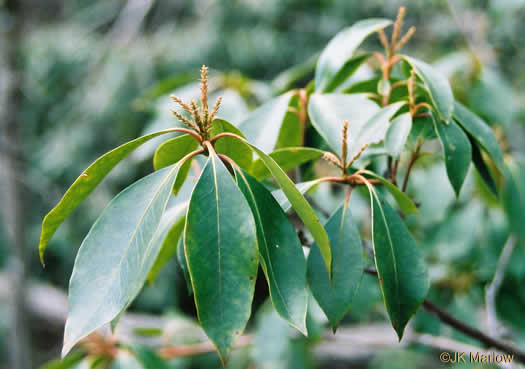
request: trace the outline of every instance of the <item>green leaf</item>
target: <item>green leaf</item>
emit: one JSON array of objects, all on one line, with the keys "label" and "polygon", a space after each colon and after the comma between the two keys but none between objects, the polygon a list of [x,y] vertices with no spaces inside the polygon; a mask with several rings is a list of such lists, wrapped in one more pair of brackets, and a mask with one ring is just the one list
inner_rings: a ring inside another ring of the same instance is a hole
[{"label": "green leaf", "polygon": [[177,247],[176,253],[177,261],[183,273],[189,295],[189,296],[193,295],[193,288],[191,282],[191,278],[189,274],[187,262],[184,247],[184,240],[185,239],[181,238]]},{"label": "green leaf", "polygon": [[119,350],[118,354],[109,369],[145,369],[139,361],[132,354],[127,351]]},{"label": "green leaf", "polygon": [[476,143],[480,145],[492,158],[500,171],[504,170],[503,154],[496,138],[492,130],[484,121],[461,104],[456,101],[454,115],[458,124],[472,136]]},{"label": "green leaf", "polygon": [[[323,152],[324,151],[316,149],[303,147],[290,147],[292,148],[279,149],[269,154],[281,168],[286,171],[292,170],[300,165],[310,161],[315,160],[322,156]],[[262,160],[258,159],[254,163],[251,170],[251,173],[256,179],[261,180],[271,176],[271,174]]]},{"label": "green leaf", "polygon": [[252,214],[249,205],[226,168],[214,153],[210,153],[210,157],[193,191],[186,218],[186,225],[184,238],[186,258],[194,292],[195,302],[200,323],[208,336],[217,347],[221,360],[225,362],[236,339],[242,334],[250,315],[258,264],[256,230]]},{"label": "green leaf", "polygon": [[160,271],[176,252],[178,243],[184,229],[185,221],[185,215],[187,208],[187,203],[183,203],[168,209],[163,215],[159,225],[150,243],[160,243],[160,246],[155,246],[155,248],[160,250],[147,278],[148,282],[153,282]]},{"label": "green leaf", "polygon": [[[293,207],[282,189],[272,191],[272,194],[286,214],[289,210]],[[300,194],[303,195],[311,190],[320,183],[319,179],[306,182],[298,183],[296,187]]]},{"label": "green leaf", "polygon": [[[252,156],[251,150],[234,138],[228,137],[223,137],[215,143],[215,147],[214,148],[217,153],[224,154],[232,159],[242,168],[249,171],[252,165]],[[215,119],[209,136],[212,138],[221,133],[227,132],[232,133],[244,138],[244,136],[240,130],[227,121],[220,119]]]},{"label": "green leaf", "polygon": [[239,124],[239,128],[245,135],[248,141],[265,151],[270,152],[274,150],[278,141],[280,131],[293,94],[292,92],[288,92],[269,101],[259,107],[248,116],[244,121]]},{"label": "green leaf", "polygon": [[373,177],[381,182],[385,189],[389,191],[392,195],[401,209],[405,215],[418,213],[418,210],[416,206],[410,198],[396,186],[392,183],[384,178],[373,172],[368,170],[362,170],[361,172],[368,175]]},{"label": "green leaf", "polygon": [[429,287],[428,275],[421,251],[398,214],[385,200],[381,199],[372,186],[368,184],[370,194],[372,211],[372,237],[377,271],[386,309],[394,329],[401,340],[406,325],[426,297]]},{"label": "green leaf", "polygon": [[327,94],[312,94],[309,101],[308,108],[309,116],[313,125],[316,130],[326,142],[332,151],[339,155],[341,154],[342,129],[344,120],[349,120],[349,136],[348,145],[357,146],[356,140],[361,130],[368,120],[380,111],[380,107],[374,102],[368,99],[365,95]]},{"label": "green leaf", "polygon": [[474,139],[470,136],[471,143],[472,149],[472,161],[478,172],[481,178],[486,185],[490,192],[497,197],[498,195],[498,187],[489,168],[483,159],[483,157],[480,148],[474,143]]},{"label": "green leaf", "polygon": [[442,144],[447,172],[449,180],[457,195],[458,196],[472,160],[472,146],[467,136],[455,121],[451,120],[448,125],[434,120],[434,126],[437,134]]},{"label": "green leaf", "polygon": [[113,168],[124,158],[144,143],[158,136],[168,133],[172,133],[174,131],[169,129],[141,137],[124,144],[107,153],[99,158],[86,169],[69,188],[60,201],[46,216],[43,220],[39,246],[39,253],[42,264],[44,264],[44,255],[45,249],[49,241],[57,229],[67,217],[96,187]]},{"label": "green leaf", "polygon": [[349,310],[352,300],[358,289],[364,269],[363,250],[358,229],[352,220],[347,201],[326,221],[325,228],[329,236],[333,254],[332,269],[332,280],[330,281],[329,275],[324,265],[319,249],[315,243],[312,247],[308,259],[308,282],[313,295],[328,318],[335,334],[335,332],[339,323]]},{"label": "green leaf", "polygon": [[357,22],[350,27],[344,29],[337,34],[328,44],[322,52],[317,63],[315,78],[315,88],[317,92],[325,91],[334,77],[340,69],[344,67],[348,60],[353,57],[355,52],[362,42],[371,34],[391,24],[389,19],[369,19]]},{"label": "green leaf", "polygon": [[272,158],[253,145],[247,143],[264,163],[285,194],[298,215],[304,223],[306,227],[311,233],[320,250],[328,270],[331,270],[331,258],[330,243],[327,234],[314,211],[306,200],[298,190],[295,185],[286,174]]},{"label": "green leaf", "polygon": [[303,124],[300,119],[298,112],[302,109],[299,94],[294,94],[290,100],[289,106],[282,123],[277,141],[273,150],[278,150],[283,148],[303,146],[303,139],[304,133]]},{"label": "green leaf", "polygon": [[[259,252],[261,256],[261,264],[268,283],[272,302],[279,315],[306,336],[306,316],[308,297],[306,287],[306,264],[301,244],[294,228],[289,221],[286,215],[272,195],[265,187],[247,173],[238,173],[237,178],[238,185],[248,201],[255,219]],[[326,270],[324,263],[322,268]]]},{"label": "green leaf", "polygon": [[134,347],[133,350],[138,360],[142,365],[144,369],[169,369],[171,368],[166,361],[159,356],[156,352],[151,349],[147,347],[140,346],[138,347]]},{"label": "green leaf", "polygon": [[185,134],[180,136],[167,140],[156,149],[153,160],[155,170],[157,170],[174,164],[183,158],[184,156],[197,149],[199,144],[195,138],[189,134]]},{"label": "green leaf", "polygon": [[447,123],[449,123],[454,111],[454,98],[452,90],[447,78],[438,71],[426,63],[422,61],[406,56],[402,57],[408,62],[414,70],[416,74],[420,77],[428,91],[432,102],[438,114],[439,118]]},{"label": "green leaf", "polygon": [[502,193],[502,198],[505,211],[512,231],[516,233],[519,237],[524,238],[525,236],[525,227],[523,226],[525,223],[525,162],[514,161],[509,164],[505,171],[505,176]]},{"label": "green leaf", "polygon": [[364,54],[350,59],[343,65],[330,81],[326,87],[323,92],[327,93],[335,91],[339,87],[351,77],[356,71],[370,56],[370,54]]},{"label": "green leaf", "polygon": [[390,124],[386,133],[385,140],[385,148],[392,156],[397,158],[402,152],[412,127],[412,118],[410,113],[405,113],[396,117]]},{"label": "green leaf", "polygon": [[155,172],[141,179],[118,194],[104,210],[92,227],[79,249],[75,262],[69,286],[69,312],[66,324],[64,337],[63,356],[81,339],[98,328],[114,319],[123,311],[139,292],[160,250],[161,242],[152,242],[171,192],[178,168],[176,165]]},{"label": "green leaf", "polygon": [[63,359],[57,359],[47,363],[40,367],[40,369],[68,369],[75,368],[86,356],[85,352],[79,350],[73,352],[67,357]]}]

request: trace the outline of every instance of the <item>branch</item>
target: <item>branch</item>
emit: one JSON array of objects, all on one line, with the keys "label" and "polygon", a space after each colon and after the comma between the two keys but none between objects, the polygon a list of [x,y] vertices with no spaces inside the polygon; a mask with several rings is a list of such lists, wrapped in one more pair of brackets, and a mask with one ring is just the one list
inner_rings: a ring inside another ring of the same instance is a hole
[{"label": "branch", "polygon": [[496,304],[496,295],[503,281],[506,267],[510,261],[517,240],[515,236],[511,235],[504,246],[499,258],[497,267],[492,281],[486,288],[486,296],[485,296],[487,312],[487,321],[490,334],[496,337],[499,337],[498,326],[498,321],[495,304]]},{"label": "branch", "polygon": [[[478,329],[471,326],[457,319],[427,299],[423,301],[422,306],[426,311],[434,315],[442,322],[452,327],[466,335],[477,340],[481,343],[488,347],[491,347],[513,355],[516,360],[521,363],[525,363],[525,353],[511,344],[487,335]],[[377,272],[375,268],[365,268],[366,273],[377,276]]]}]

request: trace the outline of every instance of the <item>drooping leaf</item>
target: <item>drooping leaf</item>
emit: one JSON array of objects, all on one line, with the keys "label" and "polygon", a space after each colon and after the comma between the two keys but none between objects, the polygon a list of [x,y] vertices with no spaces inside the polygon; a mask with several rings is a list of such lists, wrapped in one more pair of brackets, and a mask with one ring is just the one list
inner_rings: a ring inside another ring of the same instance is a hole
[{"label": "drooping leaf", "polygon": [[[284,193],[282,189],[272,191],[272,194],[286,214],[292,207],[290,202]],[[318,180],[311,180],[313,181],[304,182],[296,184],[297,189],[301,195],[303,195],[311,190],[321,182]]]},{"label": "drooping leaf", "polygon": [[[279,315],[293,326],[306,335],[306,316],[308,297],[306,287],[306,264],[301,244],[294,228],[290,223],[284,212],[268,190],[254,178],[246,173],[237,173],[237,180],[239,187],[244,194],[252,210],[256,224],[259,253],[261,257],[261,264],[268,283],[272,302]],[[322,267],[327,270],[321,257]]]},{"label": "drooping leaf", "polygon": [[320,250],[328,270],[331,270],[331,258],[330,243],[328,237],[317,216],[314,211],[306,200],[298,190],[295,185],[286,174],[273,159],[255,146],[247,143],[264,163],[285,194],[294,209],[312,235]]},{"label": "drooping leaf", "polygon": [[334,91],[351,77],[356,71],[370,56],[370,54],[359,55],[348,60],[334,76],[327,85],[323,92],[329,93]]},{"label": "drooping leaf", "polygon": [[377,271],[384,302],[393,327],[401,341],[406,325],[426,297],[429,286],[428,275],[421,251],[409,232],[406,226],[398,214],[386,201],[382,199],[372,186],[368,185],[371,199],[372,215],[372,237]]},{"label": "drooping leaf", "polygon": [[332,281],[330,279],[317,245],[313,244],[308,257],[308,282],[313,295],[328,318],[334,332],[335,332],[340,321],[349,310],[354,296],[359,287],[364,268],[363,251],[358,229],[352,220],[347,201],[326,221],[325,228],[329,236],[333,254],[332,269]]},{"label": "drooping leaf", "polygon": [[185,223],[185,215],[187,208],[187,203],[182,203],[167,210],[162,217],[159,225],[151,241],[153,243],[157,242],[161,244],[160,247],[156,246],[160,250],[147,278],[150,283],[153,282],[160,271],[176,252],[180,237],[183,231]]},{"label": "drooping leaf", "polygon": [[[228,137],[223,137],[215,143],[215,151],[220,154],[224,154],[232,159],[242,168],[246,170],[250,170],[252,163],[252,155],[251,150],[234,138]],[[210,139],[221,133],[227,132],[232,133],[244,138],[244,136],[240,130],[227,121],[220,119],[215,119],[210,133]]]},{"label": "drooping leaf", "polygon": [[269,101],[258,108],[250,114],[244,121],[239,124],[239,128],[244,134],[248,141],[252,143],[266,152],[270,152],[274,150],[278,140],[280,131],[292,97],[292,92],[288,92]]},{"label": "drooping leaf", "polygon": [[450,120],[454,111],[454,98],[452,90],[447,78],[438,71],[426,63],[411,57],[403,56],[404,60],[409,63],[417,75],[421,78],[429,93],[432,102],[440,119],[448,123]]},{"label": "drooping leaf", "polygon": [[396,186],[389,181],[375,173],[371,171],[367,170],[362,170],[362,173],[366,174],[380,181],[383,186],[390,192],[405,215],[414,214],[418,212],[417,208],[413,201],[403,192]]},{"label": "drooping leaf", "polygon": [[525,227],[523,226],[525,223],[525,163],[521,161],[516,161],[508,164],[506,169],[502,193],[503,205],[512,231],[516,233],[521,238],[525,237]]},{"label": "drooping leaf", "polygon": [[308,106],[309,116],[315,129],[326,142],[332,151],[339,155],[341,154],[342,129],[344,120],[349,120],[349,125],[348,129],[349,135],[348,144],[354,147],[357,146],[356,142],[361,130],[368,120],[374,116],[381,108],[371,100],[367,99],[365,95],[325,94],[313,94],[310,98]]},{"label": "drooping leaf", "polygon": [[434,126],[442,145],[444,153],[445,163],[449,180],[456,193],[459,197],[460,190],[467,174],[472,158],[472,146],[467,136],[455,121],[451,120],[448,125],[441,122],[434,121]]},{"label": "drooping leaf", "polygon": [[63,356],[81,339],[98,328],[116,318],[138,294],[160,250],[161,242],[151,242],[160,222],[172,189],[178,169],[177,164],[155,172],[141,179],[118,194],[104,210],[92,227],[79,249],[71,277],[69,289],[69,312],[66,324],[64,337]]},{"label": "drooping leaf", "polygon": [[317,63],[315,78],[315,87],[316,91],[324,91],[337,73],[354,54],[356,50],[365,39],[371,34],[391,24],[391,21],[387,19],[369,19],[357,22],[353,25],[341,31],[330,41],[321,54]]},{"label": "drooping leaf", "polygon": [[472,152],[472,161],[477,170],[479,175],[490,191],[493,195],[498,196],[498,187],[488,166],[485,162],[480,148],[476,144],[471,136],[469,136],[471,142]]},{"label": "drooping leaf", "polygon": [[404,113],[393,119],[388,128],[385,138],[385,148],[392,156],[397,158],[402,152],[412,127],[412,118],[410,113]]},{"label": "drooping leaf", "polygon": [[226,360],[236,339],[242,334],[250,315],[258,264],[256,230],[250,207],[228,171],[213,151],[193,191],[186,218],[186,225],[184,238],[186,259],[192,283],[198,316],[203,329],[216,346],[222,361]]},{"label": "drooping leaf", "polygon": [[124,144],[107,153],[99,158],[86,169],[69,188],[60,201],[46,216],[43,220],[39,246],[39,253],[42,264],[44,264],[44,255],[45,249],[49,241],[57,229],[67,217],[96,187],[113,168],[124,158],[144,143],[154,138],[167,133],[171,133],[174,131],[169,129],[141,137]]},{"label": "drooping leaf", "polygon": [[460,103],[456,102],[454,114],[458,124],[469,133],[472,137],[492,158],[500,171],[504,171],[503,154],[496,138],[491,128],[480,118]]},{"label": "drooping leaf", "polygon": [[180,136],[167,140],[156,149],[153,160],[155,170],[157,170],[174,164],[177,162],[189,153],[197,149],[198,143],[195,138],[188,134],[185,134]]},{"label": "drooping leaf", "polygon": [[[302,147],[290,147],[292,148],[279,149],[269,154],[283,170],[288,171],[297,167],[309,161],[317,159],[323,155],[323,151],[317,149]],[[258,180],[264,179],[272,175],[271,174],[262,160],[258,159],[254,163],[252,167],[251,174]]]}]

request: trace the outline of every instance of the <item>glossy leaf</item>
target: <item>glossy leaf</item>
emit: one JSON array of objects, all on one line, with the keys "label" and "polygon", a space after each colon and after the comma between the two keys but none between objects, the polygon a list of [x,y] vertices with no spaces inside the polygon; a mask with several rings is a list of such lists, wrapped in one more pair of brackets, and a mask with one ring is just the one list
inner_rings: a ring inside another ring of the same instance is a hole
[{"label": "glossy leaf", "polygon": [[322,52],[319,58],[316,69],[315,78],[315,87],[316,91],[325,91],[336,74],[354,54],[357,49],[364,40],[371,34],[391,24],[390,20],[376,18],[378,19],[369,19],[357,22],[353,25],[339,32],[328,44]]},{"label": "glossy leaf", "polygon": [[428,275],[421,251],[409,232],[406,226],[396,211],[386,201],[382,199],[372,186],[368,185],[371,199],[372,215],[372,237],[377,271],[386,309],[394,329],[401,340],[406,325],[426,297],[429,287]]},{"label": "glossy leaf", "polygon": [[[292,207],[292,206],[282,189],[272,191],[272,194],[281,207],[285,212],[285,213],[289,211]],[[304,182],[296,184],[296,187],[300,194],[303,195],[311,190],[321,182],[318,180],[311,180],[313,181]]]},{"label": "glossy leaf", "polygon": [[174,164],[184,157],[184,156],[197,149],[198,143],[195,138],[188,134],[183,135],[167,140],[156,149],[153,160],[155,170],[157,170]]},{"label": "glossy leaf", "polygon": [[[317,149],[302,147],[290,147],[292,148],[279,149],[269,154],[275,161],[285,172],[293,169],[304,163],[317,159],[323,155],[323,151]],[[259,180],[269,177],[271,174],[262,160],[258,159],[254,163],[251,170],[252,175]]]},{"label": "glossy leaf", "polygon": [[412,118],[410,113],[404,113],[393,119],[386,133],[385,140],[385,147],[389,154],[397,158],[402,152],[411,130],[412,126]]},{"label": "glossy leaf", "polygon": [[454,114],[458,124],[469,133],[472,137],[492,158],[500,171],[504,170],[503,154],[499,145],[498,141],[490,127],[480,118],[460,103],[456,102]]},{"label": "glossy leaf", "polygon": [[43,220],[39,246],[39,253],[42,264],[44,264],[44,255],[45,249],[49,241],[57,229],[67,217],[96,187],[113,168],[123,159],[141,145],[154,138],[167,133],[172,133],[173,131],[169,129],[141,137],[124,144],[105,154],[99,158],[86,169],[69,188],[60,201],[46,216]]},{"label": "glossy leaf", "polygon": [[162,217],[159,225],[150,243],[160,243],[160,246],[154,246],[160,249],[156,259],[148,275],[148,281],[153,282],[160,271],[176,252],[179,241],[184,229],[185,223],[185,215],[187,208],[187,203],[185,203],[172,207],[165,212]]},{"label": "glossy leaf", "polygon": [[432,102],[440,119],[448,123],[450,120],[454,111],[454,98],[452,90],[447,78],[431,66],[424,62],[407,56],[402,57],[408,62],[414,70],[416,74],[420,77],[428,91]]},{"label": "glossy leaf", "polygon": [[294,209],[312,235],[320,250],[328,270],[331,270],[331,255],[329,239],[317,216],[314,211],[306,200],[298,190],[295,185],[286,174],[272,158],[253,145],[248,144],[264,163],[285,194]]},{"label": "glossy leaf", "polygon": [[435,130],[442,144],[447,172],[449,180],[458,197],[461,188],[469,169],[472,158],[472,146],[467,136],[455,121],[450,121],[449,124],[434,121]]},{"label": "glossy leaf", "polygon": [[309,116],[313,125],[316,130],[326,142],[332,151],[339,155],[341,150],[342,130],[344,120],[349,120],[349,125],[348,130],[349,134],[348,145],[356,147],[356,140],[367,121],[371,118],[380,110],[379,106],[364,95],[326,94],[313,94],[310,98],[308,106]]},{"label": "glossy leaf", "polygon": [[312,246],[308,259],[308,282],[313,295],[328,318],[334,333],[339,323],[349,310],[353,298],[359,287],[364,268],[363,249],[358,229],[351,216],[346,202],[328,219],[325,228],[329,236],[333,254],[332,269],[332,280],[330,281],[329,275],[324,265],[322,257],[316,244]]},{"label": "glossy leaf", "polygon": [[[306,287],[306,264],[301,244],[294,228],[289,221],[286,215],[272,195],[265,187],[247,173],[237,173],[237,180],[239,187],[244,194],[251,208],[254,217],[257,230],[258,249],[261,256],[261,264],[267,280],[273,305],[280,316],[301,332],[306,335],[306,315],[308,298]],[[321,257],[322,268],[327,270]]]},{"label": "glossy leaf", "polygon": [[[251,150],[234,138],[228,137],[223,137],[215,143],[215,152],[226,155],[232,159],[242,168],[246,170],[250,170],[252,163],[252,158],[253,156]],[[218,134],[226,132],[233,133],[244,138],[244,136],[240,130],[227,121],[220,119],[215,119],[210,133],[211,139]]]},{"label": "glossy leaf", "polygon": [[186,258],[192,283],[198,316],[203,329],[216,346],[222,361],[226,360],[236,339],[242,334],[250,315],[258,264],[256,230],[250,207],[228,171],[215,154],[211,153],[208,161],[193,191],[187,214],[184,242]]},{"label": "glossy leaf", "polygon": [[390,192],[405,215],[414,214],[418,212],[417,208],[413,201],[403,192],[399,188],[389,181],[375,173],[371,171],[367,170],[363,170],[362,173],[366,174],[380,181],[384,188]]},{"label": "glossy leaf", "polygon": [[82,338],[117,317],[135,297],[140,290],[160,250],[160,242],[152,242],[169,198],[177,172],[178,165],[159,170],[141,179],[118,194],[104,210],[92,227],[78,251],[69,286],[69,312],[66,324],[64,337],[63,356]]},{"label": "glossy leaf", "polygon": [[239,128],[244,134],[248,141],[259,147],[266,152],[270,152],[274,150],[278,140],[280,131],[292,97],[292,92],[288,92],[269,101],[264,104],[251,113],[244,121],[240,123]]},{"label": "glossy leaf", "polygon": [[350,59],[344,64],[329,82],[324,90],[325,93],[333,92],[334,91],[348,80],[357,70],[370,56],[370,54],[365,54],[363,55],[357,56]]}]

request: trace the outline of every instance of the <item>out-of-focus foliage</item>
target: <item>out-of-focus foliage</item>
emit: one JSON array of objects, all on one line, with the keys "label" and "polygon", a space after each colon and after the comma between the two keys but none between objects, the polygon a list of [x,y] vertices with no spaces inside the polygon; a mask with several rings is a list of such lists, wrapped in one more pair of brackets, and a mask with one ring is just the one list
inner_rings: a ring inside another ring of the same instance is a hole
[{"label": "out-of-focus foliage", "polygon": [[[193,83],[198,68],[203,62],[211,66],[211,99],[223,95],[222,118],[239,123],[251,111],[283,89],[304,86],[313,76],[313,61],[325,44],[341,29],[367,17],[393,17],[401,4],[408,8],[406,23],[419,29],[405,52],[431,62],[451,79],[455,97],[486,120],[495,131],[508,156],[525,155],[525,72],[522,67],[525,61],[525,2],[520,0],[456,1],[379,1],[335,0],[325,1],[273,0],[211,1],[154,1],[137,36],[125,43],[117,34],[116,25],[126,2],[121,0],[77,1],[48,3],[51,10],[40,15],[30,12],[20,56],[23,62],[23,98],[19,113],[24,169],[23,184],[28,217],[25,225],[31,250],[30,265],[31,277],[65,289],[78,246],[93,221],[115,193],[152,169],[152,162],[144,160],[156,145],[145,146],[119,166],[56,234],[46,258],[47,269],[40,269],[36,250],[42,217],[58,200],[63,192],[95,158],[124,142],[142,134],[177,124],[169,111],[172,106],[167,96],[174,91],[185,100],[198,95],[198,85]],[[517,173],[511,182],[501,180],[508,205],[501,206],[473,168],[468,173],[458,200],[449,184],[443,165],[430,156],[417,162],[407,192],[419,202],[419,215],[405,218],[413,235],[422,246],[429,267],[434,301],[474,325],[473,316],[484,316],[484,286],[492,280],[501,251],[513,226],[518,228],[514,203],[515,192],[523,191],[523,165],[512,162],[507,170]],[[310,346],[317,340],[314,333],[309,340],[295,338],[267,304],[260,306],[268,292],[258,286],[256,291],[255,346],[235,351],[227,367],[242,368],[253,362],[258,367],[315,368]],[[194,306],[178,264],[172,258],[152,285],[144,289],[130,310],[163,315],[176,311],[195,317]],[[522,312],[525,308],[523,291],[525,246],[522,240],[516,247],[497,299],[498,316],[519,344],[525,342]],[[341,326],[384,321],[385,315],[377,280],[365,274],[354,305]],[[422,367],[438,358],[417,347],[379,353],[370,363],[371,368],[396,367]],[[440,323],[426,312],[417,313],[413,330],[448,336],[476,345]],[[345,194],[323,183],[309,193],[331,213]],[[170,360],[169,368],[199,367],[212,368],[220,366],[215,354]],[[352,214],[363,230],[367,218],[367,193],[352,197]],[[50,349],[37,338],[33,345],[39,361],[57,357],[60,341]],[[0,367],[4,364],[6,312],[0,306]],[[306,181],[309,173],[330,171],[321,163],[301,168]],[[328,324],[317,315],[308,317],[309,332]],[[6,237],[0,226],[0,266],[4,266]],[[311,146],[319,146],[320,137],[310,130],[306,137]],[[0,5],[0,27],[4,27],[9,20]],[[365,46],[380,47],[377,38],[370,38]],[[367,76],[370,72],[365,64],[356,75]],[[0,136],[0,153],[10,144]],[[301,63],[300,68],[285,70]]]}]

